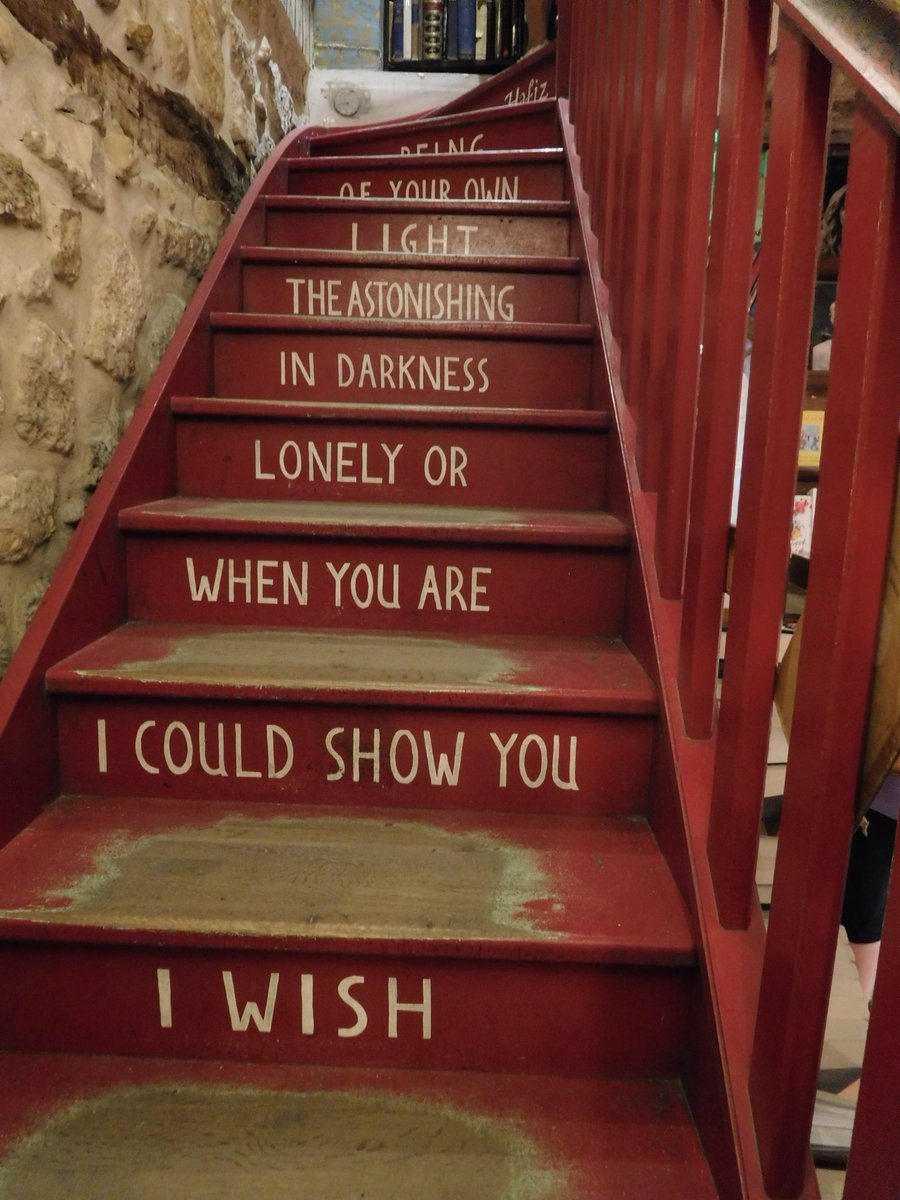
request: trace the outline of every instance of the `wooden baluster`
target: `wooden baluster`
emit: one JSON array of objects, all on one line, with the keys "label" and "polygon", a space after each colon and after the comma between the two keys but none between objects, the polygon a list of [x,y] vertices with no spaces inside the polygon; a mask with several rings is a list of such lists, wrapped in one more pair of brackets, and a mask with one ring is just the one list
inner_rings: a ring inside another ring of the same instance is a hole
[{"label": "wooden baluster", "polygon": [[[803,636],[772,903],[760,995],[750,1083],[765,1178],[772,1196],[796,1196],[802,1185],[829,994],[865,726],[895,488],[900,397],[900,345],[896,325],[900,302],[900,232],[896,135],[865,102],[858,109],[851,151],[827,410]],[[782,67],[782,42],[779,38],[778,69]]]},{"label": "wooden baluster", "polygon": [[724,0],[691,4],[687,86],[684,93],[682,135],[688,151],[678,199],[676,225],[679,241],[671,323],[670,361],[675,369],[670,381],[671,424],[666,428],[666,448],[658,493],[658,516],[655,558],[661,595],[672,599],[681,595],[701,340],[709,229],[709,220]]},{"label": "wooden baluster", "polygon": [[614,225],[617,213],[617,185],[621,154],[621,111],[620,106],[621,78],[624,67],[625,20],[622,0],[607,0],[608,9],[606,70],[607,74],[604,84],[602,108],[603,116],[602,130],[604,147],[603,169],[596,181],[592,202],[592,224],[600,244],[600,263],[602,276],[609,283],[614,250],[612,242]]},{"label": "wooden baluster", "polygon": [[[679,681],[685,728],[690,737],[708,737],[713,725],[722,604],[747,321],[759,179],[769,37],[770,6],[766,0],[732,0],[727,9],[715,183],[700,380],[681,639]],[[731,835],[731,812],[714,823],[710,839]],[[726,851],[721,864],[726,879],[733,867]],[[753,844],[759,816],[755,810]]]},{"label": "wooden baluster", "polygon": [[599,119],[596,110],[596,90],[599,76],[598,59],[599,54],[597,29],[599,20],[598,6],[590,5],[587,9],[580,35],[583,44],[582,48],[584,57],[584,102],[582,119],[583,135],[578,144],[582,160],[581,167],[582,181],[588,192],[592,191],[593,180],[600,151]]},{"label": "wooden baluster", "polygon": [[556,39],[556,93],[558,98],[562,99],[570,97],[571,77],[573,69],[572,52],[572,35],[573,23],[579,0],[564,0],[558,6],[557,34]]},{"label": "wooden baluster", "polygon": [[[819,224],[828,115],[829,64],[784,17],[780,22],[760,266],[760,277],[729,611],[728,649],[719,716],[712,807],[717,825],[715,853],[727,855],[724,862],[713,864],[720,887],[718,898],[720,918],[727,927],[745,927],[753,894],[753,859],[747,860],[748,843],[755,850],[764,786],[776,657],[783,610],[801,414],[804,400],[813,291],[817,265]],[[738,862],[744,873],[736,877]]]},{"label": "wooden baluster", "polygon": [[682,8],[675,0],[663,0],[662,60],[664,64],[664,85],[658,91],[654,136],[654,165],[652,189],[654,200],[653,244],[646,302],[649,310],[649,338],[648,353],[640,388],[643,416],[638,428],[638,462],[644,490],[656,491],[659,483],[663,441],[663,415],[670,396],[669,334],[674,308],[672,290],[677,239],[676,220],[676,201],[679,187],[680,137],[680,119],[686,67],[687,31]]},{"label": "wooden baluster", "polygon": [[635,202],[634,162],[635,154],[635,81],[637,73],[636,59],[639,29],[643,5],[629,4],[622,13],[622,51],[617,101],[618,144],[620,148],[618,166],[614,186],[615,197],[610,234],[608,269],[614,330],[620,347],[626,348],[628,333],[625,317],[626,299],[633,284],[626,250]]},{"label": "wooden baluster", "polygon": [[627,352],[623,360],[622,371],[626,396],[631,404],[639,406],[643,397],[643,365],[648,351],[651,308],[648,302],[651,259],[655,228],[652,217],[655,208],[653,186],[655,112],[660,56],[660,40],[664,6],[661,0],[648,0],[643,27],[642,43],[638,54],[639,76],[638,81],[639,127],[634,176],[636,192],[630,242],[626,249],[626,259],[631,265],[625,322],[629,332]]},{"label": "wooden baluster", "polygon": [[584,30],[587,19],[587,6],[580,0],[573,0],[571,6],[565,9],[568,14],[569,34],[568,34],[570,62],[568,97],[575,138],[576,148],[583,154],[582,143],[584,136],[586,77],[587,61],[584,34]]}]

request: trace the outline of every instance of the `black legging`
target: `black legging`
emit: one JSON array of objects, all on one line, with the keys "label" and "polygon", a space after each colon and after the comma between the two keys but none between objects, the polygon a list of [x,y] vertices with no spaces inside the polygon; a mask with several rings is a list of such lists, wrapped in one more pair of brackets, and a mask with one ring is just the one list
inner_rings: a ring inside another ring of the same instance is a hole
[{"label": "black legging", "polygon": [[888,891],[897,825],[897,821],[871,808],[867,813],[868,826],[865,832],[858,827],[852,838],[841,920],[851,943],[871,943],[880,941]]}]

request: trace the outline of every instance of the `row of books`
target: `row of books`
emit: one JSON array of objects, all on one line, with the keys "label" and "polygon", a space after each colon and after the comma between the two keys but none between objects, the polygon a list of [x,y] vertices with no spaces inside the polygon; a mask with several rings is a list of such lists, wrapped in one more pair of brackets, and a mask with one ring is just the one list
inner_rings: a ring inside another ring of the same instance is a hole
[{"label": "row of books", "polygon": [[392,62],[437,61],[492,61],[518,58],[524,51],[526,38],[523,0],[388,0],[390,58]]}]

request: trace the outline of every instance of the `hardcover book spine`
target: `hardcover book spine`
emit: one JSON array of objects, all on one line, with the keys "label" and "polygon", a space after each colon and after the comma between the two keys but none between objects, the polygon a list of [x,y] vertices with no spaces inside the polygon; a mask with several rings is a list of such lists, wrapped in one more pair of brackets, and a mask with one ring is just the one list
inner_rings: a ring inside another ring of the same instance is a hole
[{"label": "hardcover book spine", "polygon": [[491,61],[497,57],[497,13],[496,0],[487,0],[485,7],[486,11],[486,18],[485,59]]},{"label": "hardcover book spine", "polygon": [[456,60],[459,56],[458,23],[458,13],[459,0],[446,0],[446,22],[445,45],[445,57],[449,60]]},{"label": "hardcover book spine", "polygon": [[412,31],[412,20],[413,0],[403,0],[403,52],[402,56],[404,60],[411,60],[413,56]]},{"label": "hardcover book spine", "polygon": [[458,11],[458,55],[460,60],[474,60],[476,43],[476,0],[459,0]]},{"label": "hardcover book spine", "polygon": [[422,11],[422,55],[425,60],[432,61],[439,61],[442,55],[443,41],[443,25],[444,9],[443,0],[423,0]]},{"label": "hardcover book spine", "polygon": [[391,11],[392,18],[390,48],[390,55],[391,61],[402,61],[404,45],[403,32],[403,0],[392,0]]},{"label": "hardcover book spine", "polygon": [[499,0],[500,18],[499,44],[498,48],[500,57],[510,57],[512,50],[513,4],[513,0]]},{"label": "hardcover book spine", "polygon": [[421,14],[422,0],[413,0],[412,5],[412,51],[411,56],[413,60],[418,60],[422,58],[422,37]]}]

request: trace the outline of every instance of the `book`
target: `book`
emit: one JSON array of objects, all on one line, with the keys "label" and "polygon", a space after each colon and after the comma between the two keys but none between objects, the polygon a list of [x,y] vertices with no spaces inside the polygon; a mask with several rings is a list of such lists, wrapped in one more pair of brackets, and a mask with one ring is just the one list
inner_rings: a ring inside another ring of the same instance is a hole
[{"label": "book", "polygon": [[422,56],[425,61],[436,61],[441,59],[443,51],[444,21],[444,5],[443,0],[422,0],[421,30],[422,34]]},{"label": "book", "polygon": [[458,12],[459,0],[445,0],[445,38],[444,57],[449,60],[456,60],[459,56],[458,27]]},{"label": "book", "polygon": [[497,19],[496,0],[488,0],[485,6],[486,15],[485,59],[489,61],[497,57],[496,47],[497,43]]},{"label": "book", "polygon": [[476,44],[476,0],[458,0],[458,57],[462,60],[474,60]]},{"label": "book", "polygon": [[499,31],[497,49],[498,57],[511,57],[512,51],[513,21],[513,0],[499,0]]},{"label": "book", "polygon": [[412,29],[412,20],[413,0],[403,0],[403,21],[402,44],[402,56],[403,60],[411,60],[413,56]]},{"label": "book", "polygon": [[403,0],[392,0],[391,9],[392,22],[391,26],[390,49],[390,57],[392,61],[401,61],[403,57],[403,19],[404,5]]},{"label": "book", "polygon": [[815,515],[816,489],[811,489],[808,494],[798,495],[794,498],[790,544],[791,554],[808,559],[810,556]]},{"label": "book", "polygon": [[805,409],[802,415],[800,441],[798,457],[798,466],[819,468],[825,411]]},{"label": "book", "polygon": [[421,0],[412,0],[411,29],[411,59],[418,60],[422,58],[421,15]]}]

